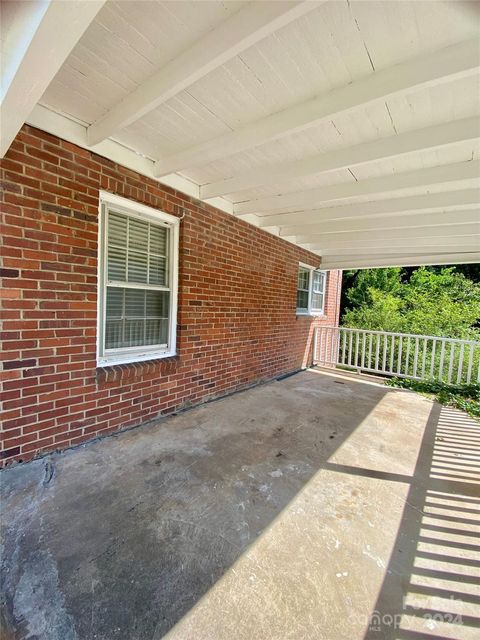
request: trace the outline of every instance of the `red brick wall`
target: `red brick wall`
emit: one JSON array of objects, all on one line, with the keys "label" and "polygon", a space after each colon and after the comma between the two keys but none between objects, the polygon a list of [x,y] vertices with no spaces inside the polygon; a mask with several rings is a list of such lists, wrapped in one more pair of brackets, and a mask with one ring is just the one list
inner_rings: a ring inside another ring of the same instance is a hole
[{"label": "red brick wall", "polygon": [[[237,219],[90,152],[31,127],[23,128],[2,163],[2,303],[3,310],[1,382],[2,386],[3,462],[28,459],[39,453],[70,446],[106,433],[132,426],[159,415],[308,365],[311,360],[312,329],[315,323],[337,324],[341,272],[329,273],[325,319],[295,316],[298,261],[318,265],[318,257]],[[185,214],[180,231],[180,272],[177,357],[169,359],[98,369],[96,365],[96,317],[97,223],[99,188],[178,216]]]}]

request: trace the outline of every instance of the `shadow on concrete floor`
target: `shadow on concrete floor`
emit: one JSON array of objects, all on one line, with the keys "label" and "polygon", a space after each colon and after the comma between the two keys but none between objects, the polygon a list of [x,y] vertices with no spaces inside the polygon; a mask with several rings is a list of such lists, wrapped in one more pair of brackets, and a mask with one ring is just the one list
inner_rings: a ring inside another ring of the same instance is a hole
[{"label": "shadow on concrete floor", "polygon": [[[466,444],[476,426],[462,421],[459,435],[439,419],[439,406],[417,395],[358,380],[311,370],[73,450],[9,470],[2,474],[4,517],[2,572],[5,617],[13,637],[60,640],[158,640],[166,634],[173,639],[328,639],[388,637],[388,626],[376,633],[368,616],[376,609],[384,616],[392,612],[425,623],[418,600],[404,601],[404,594],[422,594],[423,614],[438,610],[435,590],[445,578],[443,567],[430,577],[429,567],[448,560],[431,537],[438,538],[448,526],[430,521],[454,517],[452,528],[471,529],[469,513],[477,508],[471,476],[457,479],[478,453],[478,441]],[[476,570],[469,555],[475,545],[461,542],[453,557]],[[391,637],[406,638],[424,637],[414,624]],[[453,441],[439,440],[431,468],[434,435],[439,430]],[[463,616],[471,603],[468,598],[461,603]],[[475,614],[469,613],[466,624],[475,622]],[[452,443],[464,459],[452,454]],[[417,564],[420,557],[427,561],[425,568]],[[456,458],[450,465],[444,454]]]},{"label": "shadow on concrete floor", "polygon": [[478,638],[480,623],[480,546],[479,539],[480,491],[480,426],[460,411],[434,405],[423,437],[415,470],[411,479],[403,514],[382,588],[370,618],[365,640],[393,638],[399,640],[418,640],[426,638]]}]

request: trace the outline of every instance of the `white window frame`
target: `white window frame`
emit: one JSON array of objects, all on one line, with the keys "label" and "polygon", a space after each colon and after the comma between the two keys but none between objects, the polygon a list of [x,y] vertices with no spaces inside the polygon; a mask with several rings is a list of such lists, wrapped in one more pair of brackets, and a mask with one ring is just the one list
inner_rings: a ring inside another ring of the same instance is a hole
[{"label": "white window frame", "polygon": [[[296,315],[313,316],[324,316],[325,302],[327,290],[327,271],[319,269],[303,263],[298,263],[298,269],[303,268],[309,271],[308,290],[308,309],[296,308]],[[313,281],[313,275],[316,271],[324,274],[323,306],[322,309],[317,309],[312,307]],[[298,278],[298,270],[297,271],[297,280]],[[298,286],[298,279],[297,281],[297,288]]]},{"label": "white window frame", "polygon": [[[180,219],[174,216],[128,199],[100,190],[99,215],[98,286],[97,297],[97,366],[104,366],[140,362],[154,359],[170,357],[176,355],[177,305],[178,295],[178,273],[179,233]],[[168,340],[166,345],[158,345],[112,349],[106,350],[104,346],[105,342],[104,333],[106,322],[107,260],[107,213],[109,209],[125,214],[129,217],[151,222],[169,229],[169,239],[168,288],[170,292],[169,301],[169,319]]]}]

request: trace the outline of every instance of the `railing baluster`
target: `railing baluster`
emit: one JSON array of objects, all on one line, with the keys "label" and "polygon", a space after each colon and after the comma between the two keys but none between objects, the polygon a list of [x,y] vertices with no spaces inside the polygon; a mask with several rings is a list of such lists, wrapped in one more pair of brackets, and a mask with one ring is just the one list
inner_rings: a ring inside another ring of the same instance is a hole
[{"label": "railing baluster", "polygon": [[420,338],[416,337],[415,342],[414,360],[413,373],[413,377],[416,378],[417,376],[418,365],[419,345],[419,339]]},{"label": "railing baluster", "polygon": [[345,364],[346,361],[345,360],[346,352],[345,354],[346,348],[346,338],[347,332],[341,329],[340,330],[340,335],[343,336],[342,341],[342,356],[341,363],[344,364]]},{"label": "railing baluster", "polygon": [[356,331],[355,349],[355,353],[354,364],[355,368],[358,368],[358,361],[359,341],[359,333],[360,332]]},{"label": "railing baluster", "polygon": [[466,378],[466,383],[469,384],[471,380],[471,377],[474,359],[474,346],[473,343],[470,347],[468,360],[468,364]]},{"label": "railing baluster", "polygon": [[402,373],[401,368],[402,351],[403,343],[403,338],[404,337],[400,336],[399,341],[398,361],[397,362],[397,373],[400,374]]},{"label": "railing baluster", "polygon": [[411,346],[411,338],[407,336],[407,343],[406,358],[405,369],[404,374],[408,376],[409,365],[409,361]]},{"label": "railing baluster", "polygon": [[372,349],[373,335],[374,334],[370,333],[369,338],[368,358],[367,363],[367,368],[370,369],[371,369],[371,363]]},{"label": "railing baluster", "polygon": [[376,334],[375,337],[376,348],[375,349],[375,370],[378,371],[379,366],[380,346],[380,335]]},{"label": "railing baluster", "polygon": [[438,380],[442,380],[443,367],[444,363],[445,349],[445,341],[442,341],[439,369],[438,376]]},{"label": "railing baluster", "polygon": [[392,335],[391,345],[390,364],[390,372],[393,373],[394,360],[395,346],[395,337],[396,336]]},{"label": "railing baluster", "polygon": [[460,384],[462,380],[463,374],[463,370],[464,348],[464,343],[461,343],[460,346],[459,360],[458,367],[457,380],[457,384]]},{"label": "railing baluster", "polygon": [[426,361],[427,351],[428,342],[428,338],[424,338],[423,344],[422,365],[422,372],[421,379],[425,378]]},{"label": "railing baluster", "polygon": [[366,342],[366,332],[363,332],[362,339],[362,343],[361,362],[361,368],[364,369],[365,367],[365,362]]},{"label": "railing baluster", "polygon": [[435,356],[437,340],[434,337],[432,344],[431,364],[430,371],[430,376],[433,380],[434,376],[435,372]]},{"label": "railing baluster", "polygon": [[349,346],[349,350],[348,363],[350,367],[352,365],[352,361],[353,341],[353,331],[350,331]]},{"label": "railing baluster", "polygon": [[[453,371],[453,367],[455,351],[455,342],[451,342],[450,352],[450,356],[448,370],[448,377],[447,379],[448,383],[451,383],[452,375]],[[446,344],[445,341],[444,344]]]},{"label": "railing baluster", "polygon": [[382,369],[385,373],[386,371],[387,363],[387,351],[388,347],[387,346],[388,342],[388,338],[386,333],[384,334],[383,349],[383,356]]},{"label": "railing baluster", "polygon": [[334,347],[335,343],[335,331],[336,330],[332,329],[331,334],[330,355],[330,362],[333,367],[337,361],[337,357],[336,348]]}]

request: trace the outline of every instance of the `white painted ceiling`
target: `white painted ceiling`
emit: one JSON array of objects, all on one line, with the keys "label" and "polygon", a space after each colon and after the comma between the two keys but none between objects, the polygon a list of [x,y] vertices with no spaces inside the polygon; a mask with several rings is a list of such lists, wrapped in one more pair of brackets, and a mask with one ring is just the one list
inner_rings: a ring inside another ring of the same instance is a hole
[{"label": "white painted ceiling", "polygon": [[[129,124],[115,129],[109,138],[158,163],[160,173],[171,165],[205,197],[221,196],[227,209],[251,222],[321,254],[325,268],[477,260],[480,253],[479,183],[480,135],[480,5],[473,2],[331,0],[312,4],[308,11],[262,38]],[[38,105],[87,127],[103,118],[133,91],[140,92],[148,79],[228,20],[235,20],[249,4],[260,8],[261,2],[106,1],[40,98]],[[397,65],[430,59],[452,47],[476,39],[477,70],[379,97],[349,110],[295,130],[285,120],[285,130],[269,139],[251,140],[239,152],[222,151],[230,133],[317,97],[329,97],[346,87],[383,73],[390,79],[398,77]],[[374,216],[367,211],[369,202],[456,191],[459,198],[409,201],[407,209],[391,212],[380,204]],[[203,143],[215,150],[213,161],[202,155],[178,162],[175,155]],[[381,178],[405,174],[419,177],[413,186],[386,189]],[[365,144],[388,138],[377,155],[364,157]],[[449,165],[465,166],[477,167],[463,180],[461,171],[451,182]],[[445,179],[430,180],[423,170],[443,166]],[[340,168],[328,168],[331,154],[342,150]],[[414,148],[401,148],[405,134],[411,133]],[[377,189],[362,186],[370,179],[381,179]],[[337,197],[330,198],[329,186],[338,184]],[[349,184],[358,187],[350,196]],[[340,207],[356,204],[350,211]],[[362,162],[356,161],[356,146]]]}]

